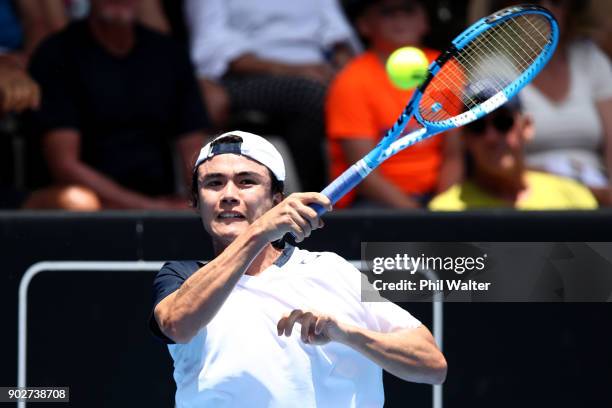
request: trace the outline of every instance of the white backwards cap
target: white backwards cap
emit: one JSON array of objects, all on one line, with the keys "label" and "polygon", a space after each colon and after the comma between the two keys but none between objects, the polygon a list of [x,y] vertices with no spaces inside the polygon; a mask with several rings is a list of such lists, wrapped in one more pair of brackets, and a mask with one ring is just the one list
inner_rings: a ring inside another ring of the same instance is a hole
[{"label": "white backwards cap", "polygon": [[[243,131],[235,130],[223,134],[217,137],[202,148],[194,166],[194,173],[200,164],[214,156],[227,153],[242,155],[254,160],[267,167],[275,176],[280,181],[285,181],[285,167],[283,159],[281,155],[275,147],[267,140],[255,134]],[[222,139],[230,137],[226,142]]]}]

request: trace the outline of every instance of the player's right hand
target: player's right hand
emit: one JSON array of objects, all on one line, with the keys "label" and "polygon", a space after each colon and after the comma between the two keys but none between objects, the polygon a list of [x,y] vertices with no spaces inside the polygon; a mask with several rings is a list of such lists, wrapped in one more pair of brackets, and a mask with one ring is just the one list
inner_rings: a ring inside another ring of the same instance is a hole
[{"label": "player's right hand", "polygon": [[311,231],[321,228],[324,224],[315,211],[308,205],[313,203],[318,204],[325,208],[327,211],[331,211],[332,207],[330,200],[323,194],[312,192],[307,193],[296,193],[292,194],[260,217],[255,223],[270,243],[282,238],[286,233],[293,233],[296,242],[300,242],[311,235]]}]

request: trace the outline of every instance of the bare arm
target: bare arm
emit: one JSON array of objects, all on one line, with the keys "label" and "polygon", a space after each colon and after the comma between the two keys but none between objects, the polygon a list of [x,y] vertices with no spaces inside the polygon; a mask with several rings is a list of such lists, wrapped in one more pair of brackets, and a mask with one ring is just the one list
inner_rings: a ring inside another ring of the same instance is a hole
[{"label": "bare arm", "polygon": [[232,61],[229,66],[230,71],[237,74],[259,74],[282,75],[289,75],[307,78],[324,83],[328,82],[334,76],[334,70],[329,64],[317,64],[295,65],[287,64],[260,58],[251,53],[241,55]]},{"label": "bare arm", "polygon": [[19,12],[23,23],[25,38],[24,51],[29,55],[37,45],[49,32],[43,11],[40,7],[38,7],[37,0],[19,0],[18,3]]},{"label": "bare arm", "polygon": [[228,120],[230,109],[230,102],[228,93],[222,86],[215,81],[204,78],[200,78],[198,81],[209,116],[216,128],[224,128]]},{"label": "bare arm", "polygon": [[245,273],[252,261],[260,252],[268,242],[263,238],[263,234],[255,228],[250,228],[248,232],[240,236],[233,242],[215,259],[197,271],[181,285],[179,289],[166,297],[157,305],[154,311],[155,318],[162,332],[168,337],[177,343],[188,343],[197,333],[200,329],[209,323],[223,304],[241,277]]},{"label": "bare arm", "polygon": [[437,346],[429,330],[424,325],[414,329],[403,329],[387,333],[382,333],[342,323],[331,316],[311,311],[294,310],[280,319],[278,323],[278,334],[290,336],[295,323],[299,322],[301,326],[301,340],[308,344],[319,345],[334,341],[344,344],[363,354],[382,368],[405,381],[434,384],[441,384],[445,380],[447,369],[447,364],[443,355]]},{"label": "bare arm", "polygon": [[45,18],[46,26],[50,33],[56,32],[64,28],[69,22],[68,14],[63,0],[38,0],[37,3],[39,3]]},{"label": "bare arm", "polygon": [[105,207],[117,208],[150,209],[162,208],[161,203],[142,194],[126,189],[90,166],[82,162],[80,158],[80,149],[81,137],[78,131],[71,129],[59,129],[47,133],[43,139],[43,146],[44,154],[54,179],[59,183],[81,185],[89,188],[97,194]]},{"label": "bare arm", "polygon": [[64,6],[62,0],[18,0],[19,11],[24,25],[25,37],[25,51],[26,55],[31,54],[41,41],[51,34],[64,27],[67,23],[67,18],[63,12]]},{"label": "bare arm", "polygon": [[[419,208],[420,206],[417,201],[408,196],[381,175],[378,170],[375,170],[363,180],[357,188],[362,195],[374,201],[379,202],[394,208]],[[353,163],[359,160],[375,147],[375,143],[369,140],[363,139],[343,139],[340,143],[346,158],[349,163]]]},{"label": "bare arm", "polygon": [[267,244],[283,237],[288,232],[295,234],[297,243],[309,236],[312,230],[322,227],[322,223],[314,210],[307,205],[311,203],[317,203],[331,210],[329,199],[318,193],[293,194],[259,218],[254,222],[220,254],[212,261],[197,271],[183,283],[179,289],[166,297],[155,307],[154,316],[162,332],[177,343],[186,343],[211,321],[225,301],[242,275],[246,272],[253,261]]},{"label": "bare arm", "polygon": [[381,367],[392,374],[404,380],[413,382],[433,384],[440,384],[444,382],[447,370],[447,364],[445,358],[438,348],[429,330],[424,326],[414,329],[406,329],[388,333],[381,333],[356,327],[348,327],[347,336],[343,339],[343,343],[362,353]]},{"label": "bare arm", "polygon": [[287,73],[288,71],[286,64],[284,64],[268,60],[262,59],[250,53],[248,54],[244,54],[238,57],[231,62],[229,67],[232,72],[238,74],[266,74],[281,75]]}]

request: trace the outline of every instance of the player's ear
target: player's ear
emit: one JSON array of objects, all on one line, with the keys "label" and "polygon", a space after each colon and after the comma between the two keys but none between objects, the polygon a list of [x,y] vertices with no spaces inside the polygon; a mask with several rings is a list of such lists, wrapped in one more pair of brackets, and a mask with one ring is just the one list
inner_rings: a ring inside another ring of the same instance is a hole
[{"label": "player's ear", "polygon": [[283,201],[284,197],[283,193],[279,192],[273,194],[273,201],[274,205],[276,205]]}]

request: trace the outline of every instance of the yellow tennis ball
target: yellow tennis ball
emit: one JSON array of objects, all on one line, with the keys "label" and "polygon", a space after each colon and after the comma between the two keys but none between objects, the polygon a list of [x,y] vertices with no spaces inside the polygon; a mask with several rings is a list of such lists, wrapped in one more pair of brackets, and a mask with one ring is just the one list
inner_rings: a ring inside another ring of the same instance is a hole
[{"label": "yellow tennis ball", "polygon": [[425,54],[420,49],[413,47],[402,47],[393,52],[388,59],[386,63],[386,69],[392,83],[399,88],[405,90],[414,88],[420,85],[427,77],[429,62]]}]

